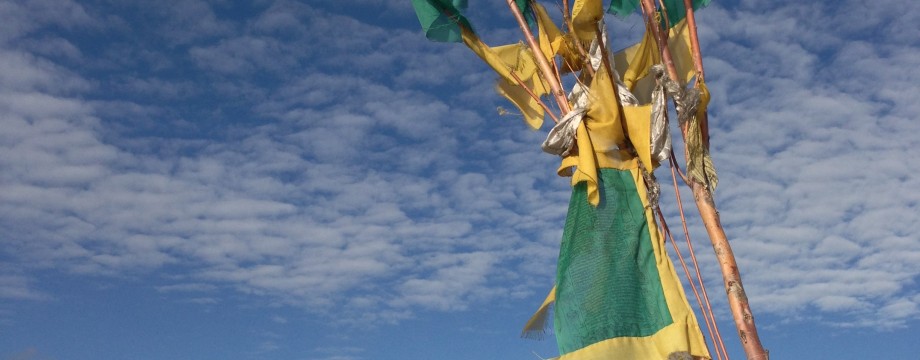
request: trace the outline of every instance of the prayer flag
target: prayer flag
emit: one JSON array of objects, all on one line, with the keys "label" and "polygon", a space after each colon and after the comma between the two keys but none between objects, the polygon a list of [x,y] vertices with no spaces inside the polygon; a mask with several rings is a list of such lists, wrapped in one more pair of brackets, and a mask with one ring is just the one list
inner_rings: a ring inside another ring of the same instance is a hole
[{"label": "prayer flag", "polygon": [[467,5],[467,0],[411,0],[418,18],[427,38],[433,41],[442,42],[460,42],[462,38],[462,33],[461,28],[464,27],[472,32],[472,28],[466,17],[462,15],[461,11],[466,9]]}]

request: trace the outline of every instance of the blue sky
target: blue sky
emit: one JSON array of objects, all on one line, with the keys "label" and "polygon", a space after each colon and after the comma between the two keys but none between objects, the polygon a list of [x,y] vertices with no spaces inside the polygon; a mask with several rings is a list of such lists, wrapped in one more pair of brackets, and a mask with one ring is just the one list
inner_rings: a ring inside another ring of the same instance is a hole
[{"label": "blue sky", "polygon": [[[408,1],[134,1],[6,0],[0,8],[0,359],[303,359],[326,360],[401,359],[533,359],[557,355],[552,337],[540,342],[518,339],[521,327],[551,287],[569,190],[568,181],[553,174],[557,160],[538,149],[546,130],[530,131],[518,116],[497,116],[496,106],[510,107],[492,90],[496,76],[462,45],[427,42]],[[876,1],[717,1],[697,14],[709,88],[713,157],[721,179],[715,198],[736,254],[764,343],[776,359],[916,359],[920,354],[920,265],[919,166],[920,2],[902,0]],[[689,225],[732,358],[743,358],[721,291],[720,276],[700,224]],[[502,1],[471,1],[470,17],[487,43],[498,45],[520,39]],[[635,19],[608,21],[616,48],[636,40],[642,25]],[[673,220],[675,201],[664,201]]]}]

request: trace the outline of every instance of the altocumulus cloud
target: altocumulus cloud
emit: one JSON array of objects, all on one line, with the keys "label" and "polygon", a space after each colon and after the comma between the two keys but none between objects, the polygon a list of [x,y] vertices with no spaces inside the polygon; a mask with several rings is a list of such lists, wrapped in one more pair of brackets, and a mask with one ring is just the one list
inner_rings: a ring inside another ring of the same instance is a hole
[{"label": "altocumulus cloud", "polygon": [[[0,219],[4,257],[19,269],[0,276],[0,296],[24,299],[55,297],[29,274],[37,270],[103,275],[131,272],[173,274],[155,285],[158,291],[216,303],[217,288],[230,288],[340,317],[340,321],[391,322],[413,316],[415,309],[456,311],[497,298],[524,297],[549,287],[567,196],[567,181],[554,178],[555,160],[538,151],[541,133],[527,131],[518,119],[495,119],[493,108],[501,103],[491,91],[492,75],[461,47],[427,43],[419,33],[407,5],[386,9],[400,22],[389,29],[319,6],[279,1],[244,16],[221,16],[229,6],[187,1],[181,9],[152,3],[151,13],[171,20],[144,24],[158,30],[156,37],[125,25],[131,20],[103,5],[66,2],[49,12],[43,2],[14,2],[3,8],[0,92]],[[916,122],[917,46],[901,37],[868,36],[832,25],[852,22],[851,13],[824,5],[741,3],[713,6],[700,13],[702,38],[714,101],[711,110],[714,153],[722,184],[716,195],[756,310],[793,318],[805,316],[841,326],[900,327],[920,314],[916,278],[920,274],[916,191]],[[896,34],[903,17],[917,18],[920,5],[904,1],[897,12],[871,11],[860,21],[881,34]],[[113,36],[120,41],[92,45],[49,30],[62,27],[89,37]],[[717,274],[711,260],[702,264],[709,274]],[[828,16],[818,23],[809,16],[817,11]],[[329,357],[359,358],[359,351]],[[143,40],[143,48],[130,46],[128,40]]]},{"label": "altocumulus cloud", "polygon": [[[277,7],[268,8],[257,23],[214,41],[172,32],[150,42],[155,45],[187,47],[186,57],[134,78],[128,73],[137,69],[106,61],[114,74],[95,78],[72,67],[73,58],[37,54],[19,46],[37,35],[36,28],[24,25],[4,44],[4,65],[20,75],[4,88],[2,125],[11,130],[2,134],[2,224],[7,254],[27,271],[4,278],[3,286],[8,297],[37,298],[41,287],[28,278],[29,270],[73,271],[89,275],[117,275],[126,272],[169,272],[176,268],[186,269],[177,283],[165,280],[157,291],[195,296],[213,291],[215,284],[271,297],[293,305],[308,305],[322,313],[333,309],[363,320],[393,321],[411,315],[411,308],[456,309],[497,296],[522,296],[541,281],[509,283],[520,270],[504,273],[510,268],[535,266],[519,259],[539,251],[545,276],[549,267],[552,236],[536,249],[527,235],[559,232],[529,209],[545,206],[536,181],[552,181],[551,174],[536,167],[503,175],[503,154],[522,154],[524,161],[551,164],[525,144],[537,140],[534,134],[513,135],[511,127],[501,130],[512,139],[494,143],[483,141],[482,118],[475,110],[444,102],[410,87],[393,88],[382,82],[347,73],[325,73],[276,59],[318,56],[304,40],[265,39],[265,30],[295,32],[319,11],[302,5],[280,4],[299,8],[304,14],[293,23],[273,14]],[[241,100],[258,122],[227,127],[215,136],[162,136],[179,130],[213,134],[188,117],[202,113],[168,108],[182,92],[194,97],[209,91],[208,86]],[[70,4],[90,16],[82,31],[111,31],[122,23],[100,9]],[[224,78],[197,88],[169,81],[182,64],[201,67],[204,77]],[[304,73],[300,79],[277,79],[271,87],[257,84],[256,76],[283,72]],[[142,135],[124,124],[138,123],[134,116],[163,121]],[[188,32],[220,34],[234,25],[189,26]],[[121,98],[107,91],[110,84],[138,92]],[[50,26],[69,22],[67,13],[48,20]],[[368,25],[342,17],[343,22],[367,31]],[[17,3],[16,11],[37,11]],[[476,143],[476,150],[466,150],[464,144]],[[98,61],[84,54],[81,62]],[[146,51],[172,51],[151,46]],[[415,35],[407,31],[396,31],[401,36]]]}]

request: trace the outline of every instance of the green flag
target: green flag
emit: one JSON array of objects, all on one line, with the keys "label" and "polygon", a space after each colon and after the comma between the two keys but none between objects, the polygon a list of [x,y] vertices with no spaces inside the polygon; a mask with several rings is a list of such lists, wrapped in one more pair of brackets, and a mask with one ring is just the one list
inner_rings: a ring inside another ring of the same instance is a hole
[{"label": "green flag", "polygon": [[412,0],[412,3],[425,34],[429,40],[440,42],[461,42],[461,26],[465,27],[472,30],[470,23],[461,12],[467,8],[467,0]]},{"label": "green flag", "polygon": [[[611,0],[606,12],[621,18],[627,17],[638,10],[640,6],[640,0]],[[685,5],[683,0],[661,0],[664,4],[667,10],[667,19],[672,27],[678,23],[686,17]],[[692,0],[693,9],[696,10],[702,7],[708,6],[711,0]]]},{"label": "green flag", "polygon": [[639,6],[639,0],[611,0],[607,10],[607,13],[614,15],[621,18],[625,18],[638,10]]},{"label": "green flag", "polygon": [[[667,16],[670,26],[674,26],[686,17],[686,9],[683,0],[661,0],[664,4],[667,10]],[[693,9],[696,10],[702,7],[708,6],[711,0],[693,0],[692,3]]]},{"label": "green flag", "polygon": [[536,19],[533,11],[531,6],[531,0],[515,0],[516,4],[523,15],[529,27],[534,28],[536,25]]}]

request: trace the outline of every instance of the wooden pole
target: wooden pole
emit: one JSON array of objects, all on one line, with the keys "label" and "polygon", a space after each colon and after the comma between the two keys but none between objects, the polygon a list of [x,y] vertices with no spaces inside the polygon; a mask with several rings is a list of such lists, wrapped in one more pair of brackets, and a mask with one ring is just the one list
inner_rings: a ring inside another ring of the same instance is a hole
[{"label": "wooden pole", "polygon": [[[711,241],[723,275],[723,280],[730,308],[738,331],[739,337],[748,360],[769,360],[768,352],[764,350],[759,338],[747,297],[744,290],[737,263],[720,221],[710,189],[703,184],[691,178],[690,186],[702,220]],[[680,81],[667,44],[667,38],[662,35],[662,30],[654,16],[655,10],[653,0],[642,0],[642,8],[646,17],[646,21],[657,41],[661,54],[669,75],[674,81]],[[680,125],[682,135],[686,143],[688,129],[686,123]],[[685,149],[685,157],[689,158],[689,152]],[[693,11],[691,6],[688,11]]]},{"label": "wooden pole", "polygon": [[563,115],[570,111],[570,107],[568,101],[562,88],[560,79],[555,76],[555,73],[550,65],[548,60],[544,55],[536,41],[522,13],[513,0],[506,0],[509,6],[524,34],[525,40],[532,51],[537,63],[537,65],[543,77],[549,84],[554,97],[558,104]]}]

